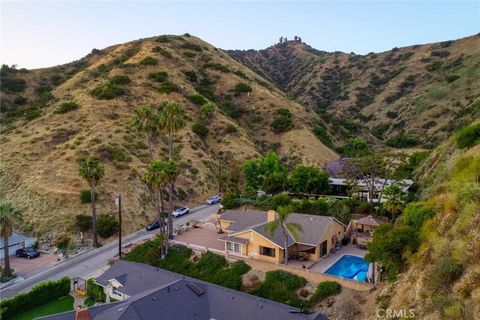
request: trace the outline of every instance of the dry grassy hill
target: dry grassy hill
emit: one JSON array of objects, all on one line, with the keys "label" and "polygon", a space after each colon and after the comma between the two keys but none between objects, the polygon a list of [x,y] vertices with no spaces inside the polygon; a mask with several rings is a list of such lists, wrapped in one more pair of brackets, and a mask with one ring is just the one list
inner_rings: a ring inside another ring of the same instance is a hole
[{"label": "dry grassy hill", "polygon": [[[192,36],[163,36],[140,40],[99,50],[94,50],[86,57],[69,65],[37,70],[19,70],[2,67],[2,125],[0,178],[2,195],[10,198],[24,209],[25,230],[44,234],[61,231],[72,226],[76,214],[89,212],[89,206],[79,202],[79,191],[87,187],[78,175],[78,160],[88,154],[100,157],[106,166],[106,175],[100,184],[99,213],[114,212],[113,198],[116,191],[125,195],[125,226],[128,233],[152,220],[153,210],[149,193],[140,181],[139,174],[148,162],[148,152],[143,138],[131,130],[129,123],[135,109],[143,104],[159,109],[164,101],[173,100],[180,102],[186,110],[190,119],[186,127],[176,136],[175,151],[183,171],[176,190],[176,203],[200,201],[217,189],[218,157],[222,157],[224,165],[238,163],[274,149],[290,165],[301,162],[320,166],[337,157],[336,153],[323,145],[310,130],[318,117],[290,99],[273,85],[233,59],[228,54]],[[202,138],[192,132],[192,125],[198,121],[200,106],[206,99],[216,106],[216,110],[208,125],[208,135]],[[277,109],[288,109],[292,115],[293,125],[283,130],[274,130],[270,123],[279,116]],[[166,153],[166,139],[161,135],[154,140],[155,157],[164,158]]]},{"label": "dry grassy hill", "polygon": [[346,137],[358,134],[362,134],[372,143],[382,146],[384,141],[404,131],[410,135],[417,138],[422,146],[430,148],[447,139],[453,131],[469,123],[474,116],[480,117],[480,34],[459,40],[397,48],[385,52],[360,55],[337,52],[325,52],[316,50],[301,41],[290,41],[279,43],[264,50],[228,51],[233,57],[264,77],[274,82],[296,101],[321,115],[330,134],[337,143],[341,143]]}]

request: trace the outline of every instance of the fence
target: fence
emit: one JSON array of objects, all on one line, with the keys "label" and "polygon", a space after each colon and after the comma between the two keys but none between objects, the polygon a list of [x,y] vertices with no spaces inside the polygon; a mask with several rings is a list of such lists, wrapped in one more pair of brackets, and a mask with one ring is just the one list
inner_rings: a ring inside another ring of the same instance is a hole
[{"label": "fence", "polygon": [[310,281],[317,283],[327,281],[336,281],[343,287],[359,291],[366,291],[372,289],[375,285],[371,283],[362,282],[317,272],[306,269],[291,266],[282,264],[276,264],[262,261],[246,256],[229,253],[225,251],[192,244],[179,241],[172,240],[171,243],[187,246],[196,252],[204,252],[209,251],[224,256],[229,260],[244,260],[250,265],[252,269],[257,270],[266,271],[283,270],[303,277]]}]

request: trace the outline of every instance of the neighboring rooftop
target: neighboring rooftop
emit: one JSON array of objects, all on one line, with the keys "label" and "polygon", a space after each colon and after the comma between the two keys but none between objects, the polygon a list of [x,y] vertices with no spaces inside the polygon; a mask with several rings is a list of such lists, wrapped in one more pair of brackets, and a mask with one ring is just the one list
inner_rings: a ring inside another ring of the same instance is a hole
[{"label": "neighboring rooftop", "polygon": [[[142,292],[123,301],[101,305],[89,308],[90,320],[142,320],[183,319],[187,320],[201,319],[258,320],[268,319],[283,320],[322,320],[327,319],[320,314],[310,315],[302,314],[300,310],[286,305],[233,290],[199,280],[177,275],[178,279],[174,280],[167,284]],[[39,318],[43,320],[75,320],[76,315],[75,310],[57,315]],[[132,266],[130,273],[138,272],[137,263],[122,261],[122,268]],[[161,278],[165,272],[167,277],[174,273],[169,272],[159,268],[157,273]]]},{"label": "neighboring rooftop", "polygon": [[267,211],[261,211],[248,209],[244,211],[234,210],[227,210],[221,215],[221,219],[229,221],[232,223],[226,228],[226,231],[238,232],[255,226],[263,223],[267,221]]}]

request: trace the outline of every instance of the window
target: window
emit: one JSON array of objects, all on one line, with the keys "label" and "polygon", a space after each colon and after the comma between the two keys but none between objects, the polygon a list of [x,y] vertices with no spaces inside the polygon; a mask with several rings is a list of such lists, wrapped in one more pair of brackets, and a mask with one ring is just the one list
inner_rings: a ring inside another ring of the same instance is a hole
[{"label": "window", "polygon": [[273,248],[266,247],[260,246],[260,254],[263,255],[273,257],[275,257],[275,249]]},{"label": "window", "polygon": [[242,253],[241,246],[239,243],[230,242],[226,242],[227,250],[228,251],[239,253]]},{"label": "window", "polygon": [[121,297],[122,295],[122,293],[118,291],[117,292],[117,288],[113,287],[112,292],[113,294]]}]

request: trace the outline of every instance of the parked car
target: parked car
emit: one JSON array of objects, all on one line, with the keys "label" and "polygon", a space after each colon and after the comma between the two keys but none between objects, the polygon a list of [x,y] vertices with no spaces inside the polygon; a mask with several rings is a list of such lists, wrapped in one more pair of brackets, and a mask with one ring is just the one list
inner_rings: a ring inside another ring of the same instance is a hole
[{"label": "parked car", "polygon": [[37,257],[41,254],[34,248],[32,247],[29,247],[25,248],[16,250],[16,256],[19,257],[24,257],[28,259],[32,259]]},{"label": "parked car", "polygon": [[221,201],[221,197],[218,195],[213,195],[215,196],[211,196],[208,200],[207,198],[206,203],[207,205],[211,205],[217,203]]},{"label": "parked car", "polygon": [[146,228],[147,231],[150,231],[160,228],[160,224],[158,220],[155,221],[147,225]]},{"label": "parked car", "polygon": [[189,208],[187,207],[181,207],[176,209],[175,210],[172,214],[174,218],[175,217],[176,218],[189,213]]}]

